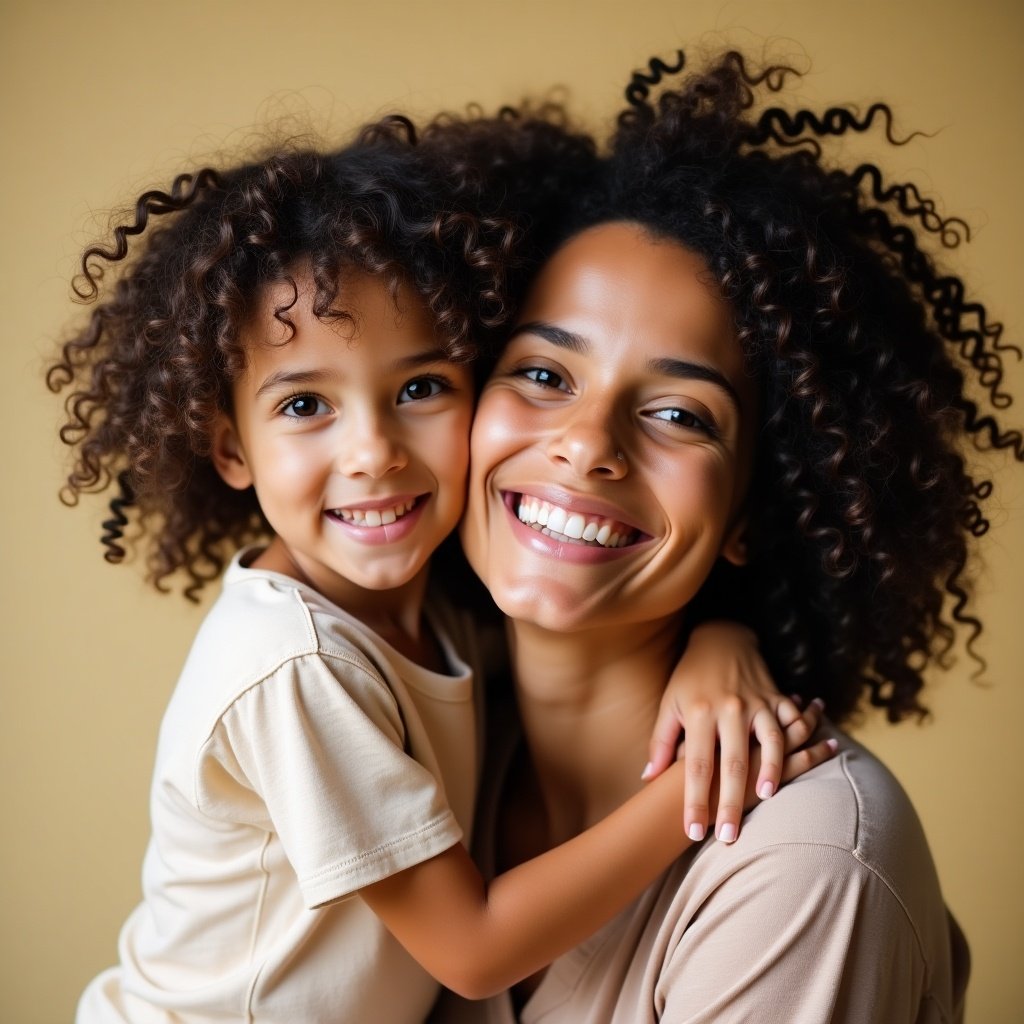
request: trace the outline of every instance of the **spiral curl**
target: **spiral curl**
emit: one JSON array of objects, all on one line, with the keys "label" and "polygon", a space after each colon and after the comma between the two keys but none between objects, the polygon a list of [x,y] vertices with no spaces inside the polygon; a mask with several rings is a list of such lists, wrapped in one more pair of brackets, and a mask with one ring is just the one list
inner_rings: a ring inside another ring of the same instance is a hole
[{"label": "spiral curl", "polygon": [[950,250],[970,236],[965,221],[943,217],[913,183],[891,183],[873,162],[847,169],[826,159],[831,139],[878,130],[888,144],[901,145],[889,106],[875,102],[863,115],[848,107],[786,111],[773,100],[799,73],[781,64],[754,71],[742,55],[730,50],[697,71],[654,60],[629,82],[625,106],[586,187],[565,191],[564,215],[554,245],[600,223],[626,220],[699,253],[733,309],[736,334],[761,391],[761,428],[747,503],[749,564],[739,569],[721,561],[689,609],[691,621],[722,615],[752,624],[781,689],[825,698],[831,716],[841,722],[866,699],[893,720],[926,713],[920,694],[929,664],[947,665],[958,634],[980,669],[984,664],[975,646],[983,626],[971,609],[969,572],[971,543],[990,527],[982,507],[993,491],[991,481],[973,477],[965,461],[965,442],[981,450],[1004,450],[1024,462],[1024,434],[1003,425],[998,414],[1012,404],[1005,384],[1004,357],[1022,355],[957,276],[941,273],[926,243]]},{"label": "spiral curl", "polygon": [[[231,385],[246,366],[240,332],[265,285],[290,278],[300,264],[308,266],[315,285],[313,312],[323,320],[351,319],[342,302],[344,274],[352,268],[383,278],[395,295],[400,283],[412,286],[430,311],[452,359],[468,361],[509,314],[507,276],[516,265],[520,232],[514,221],[497,212],[481,213],[478,190],[441,162],[439,146],[421,147],[412,121],[391,116],[365,128],[351,145],[330,154],[284,147],[255,162],[225,169],[206,168],[176,176],[168,190],[146,190],[108,239],[85,249],[73,290],[92,309],[85,323],[64,341],[45,378],[52,392],[67,391],[61,437],[74,451],[61,499],[73,505],[83,493],[113,490],[101,540],[107,561],[122,561],[128,553],[127,532],[143,538],[148,578],[161,590],[179,569],[190,599],[216,578],[237,546],[269,535],[252,490],[238,492],[223,483],[209,459],[212,428],[219,411],[230,411]],[[274,311],[289,328],[291,301]],[[112,284],[104,279],[109,270],[118,271]]]}]

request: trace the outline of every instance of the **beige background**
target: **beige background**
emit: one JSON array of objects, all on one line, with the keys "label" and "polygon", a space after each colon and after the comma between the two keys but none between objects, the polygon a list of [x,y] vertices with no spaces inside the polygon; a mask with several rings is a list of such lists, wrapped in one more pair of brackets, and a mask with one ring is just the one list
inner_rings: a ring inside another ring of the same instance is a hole
[{"label": "beige background", "polygon": [[[107,567],[96,539],[104,505],[96,500],[70,512],[55,499],[64,458],[54,433],[59,406],[41,384],[41,360],[72,311],[67,285],[78,249],[104,226],[107,211],[196,157],[239,142],[239,130],[296,111],[333,139],[354,122],[396,108],[427,112],[477,99],[489,106],[561,82],[594,120],[614,110],[630,70],[681,43],[733,40],[759,49],[767,41],[812,61],[802,92],[810,101],[890,99],[904,125],[934,133],[907,146],[886,163],[932,188],[974,227],[974,241],[955,258],[1019,344],[1024,338],[1024,294],[1020,279],[1024,210],[1018,190],[1024,158],[1022,132],[1024,9],[1014,0],[885,2],[657,0],[358,2],[180,1],[174,4],[5,0],[0,5],[0,91],[4,186],[0,199],[4,493],[2,527],[6,592],[3,615],[0,768],[4,837],[0,847],[0,1020],[17,1024],[69,1020],[77,994],[90,976],[114,960],[117,928],[137,898],[139,865],[147,834],[146,795],[157,722],[202,610],[146,590],[135,567]],[[1002,469],[993,512],[998,525],[986,543],[979,607],[986,621],[987,688],[970,683],[967,664],[933,679],[933,724],[892,728],[870,721],[862,733],[907,784],[929,831],[949,902],[966,928],[976,959],[967,1019],[974,1024],[1018,1020],[1024,994],[1021,864],[1021,723],[1024,718],[1024,472]],[[1014,382],[1024,404],[1024,373],[1016,366]]]}]

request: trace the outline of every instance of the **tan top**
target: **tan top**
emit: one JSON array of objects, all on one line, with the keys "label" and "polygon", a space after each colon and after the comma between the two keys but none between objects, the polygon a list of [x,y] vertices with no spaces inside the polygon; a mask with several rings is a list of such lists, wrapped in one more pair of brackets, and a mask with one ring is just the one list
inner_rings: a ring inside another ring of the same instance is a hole
[{"label": "tan top", "polygon": [[420,1024],[437,993],[437,984],[389,934],[356,894],[358,889],[448,849],[470,828],[477,774],[474,673],[453,647],[454,615],[436,606],[430,616],[452,674],[433,673],[413,663],[321,595],[282,575],[245,568],[236,559],[225,576],[223,591],[197,635],[161,726],[151,798],[152,834],[143,869],[144,900],[124,924],[119,944],[120,964],[94,979],[80,1001],[77,1021],[176,1024],[229,1020],[285,1024],[380,1020],[395,1024]]},{"label": "tan top", "polygon": [[[840,755],[793,782],[746,816],[738,842],[729,846],[710,840],[688,852],[629,909],[588,941],[554,963],[521,1013],[521,1024],[645,1024],[657,1021],[686,1024],[854,1022],[896,1024],[935,1024],[961,1021],[968,966],[966,947],[944,907],[933,862],[917,816],[899,784],[875,757],[838,732]],[[447,994],[432,1021],[445,1024],[512,1024],[515,1019],[507,994],[479,1004],[464,1003]]]}]

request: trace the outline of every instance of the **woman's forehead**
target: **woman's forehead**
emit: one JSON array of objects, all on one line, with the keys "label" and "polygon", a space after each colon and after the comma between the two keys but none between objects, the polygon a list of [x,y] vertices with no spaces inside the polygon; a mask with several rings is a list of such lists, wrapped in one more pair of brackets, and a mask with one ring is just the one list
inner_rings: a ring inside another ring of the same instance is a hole
[{"label": "woman's forehead", "polygon": [[739,387],[747,380],[741,349],[735,335],[732,309],[722,296],[702,257],[673,240],[656,237],[640,225],[629,222],[614,222],[589,228],[567,241],[539,272],[527,296],[519,320],[520,325],[539,322],[567,331],[607,354],[625,344],[644,350],[651,359],[690,357],[714,364]]}]

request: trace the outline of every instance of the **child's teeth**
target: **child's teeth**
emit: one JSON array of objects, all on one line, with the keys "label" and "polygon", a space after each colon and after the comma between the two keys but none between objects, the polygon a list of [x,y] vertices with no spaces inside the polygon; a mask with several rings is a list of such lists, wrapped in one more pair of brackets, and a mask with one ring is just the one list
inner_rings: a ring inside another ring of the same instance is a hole
[{"label": "child's teeth", "polygon": [[361,527],[376,527],[393,524],[400,518],[412,510],[415,504],[415,500],[399,503],[389,508],[373,510],[365,510],[340,508],[334,511],[345,521]]}]

